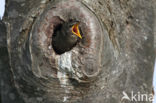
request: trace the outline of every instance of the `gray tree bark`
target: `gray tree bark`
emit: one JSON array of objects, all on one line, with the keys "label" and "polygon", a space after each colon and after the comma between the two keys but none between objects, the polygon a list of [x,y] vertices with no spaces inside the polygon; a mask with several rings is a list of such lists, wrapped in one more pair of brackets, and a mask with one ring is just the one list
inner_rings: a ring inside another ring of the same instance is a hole
[{"label": "gray tree bark", "polygon": [[[152,83],[154,63],[155,55],[154,46],[155,42],[154,37],[156,34],[156,16],[155,18],[156,10],[156,1],[148,0],[78,0],[84,4],[99,18],[103,28],[104,41],[101,41],[104,43],[102,51],[102,64],[100,72],[96,77],[95,81],[84,83],[79,82],[76,80],[71,80],[70,86],[73,88],[69,93],[65,93],[65,88],[60,86],[58,78],[54,78],[49,80],[33,76],[32,72],[24,69],[29,61],[26,59],[24,59],[26,64],[21,66],[20,61],[21,58],[17,58],[18,53],[15,52],[18,51],[18,42],[24,42],[28,40],[27,36],[31,34],[31,30],[36,27],[32,26],[37,22],[41,21],[37,19],[41,17],[42,13],[48,11],[47,6],[54,4],[54,0],[6,0],[6,10],[3,19],[0,23],[0,72],[1,84],[0,93],[2,103],[70,103],[139,103],[139,101],[122,100],[124,90],[130,97],[132,90],[136,94],[140,93],[143,94],[152,94]],[[150,101],[142,101],[142,103],[150,103]],[[18,39],[23,37],[23,41]],[[25,57],[28,55],[24,53]],[[57,0],[58,3],[61,0]]]}]

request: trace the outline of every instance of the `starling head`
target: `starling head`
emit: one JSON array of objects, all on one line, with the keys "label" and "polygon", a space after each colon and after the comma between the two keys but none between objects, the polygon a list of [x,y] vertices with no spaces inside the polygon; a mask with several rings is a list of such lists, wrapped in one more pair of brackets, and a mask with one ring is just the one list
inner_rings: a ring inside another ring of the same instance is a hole
[{"label": "starling head", "polygon": [[67,36],[73,35],[80,38],[81,39],[82,39],[82,35],[81,37],[79,26],[80,22],[76,21],[70,21],[66,23],[65,22],[62,26],[62,30],[64,30],[62,32],[66,33],[64,32],[68,33],[65,35]]},{"label": "starling head", "polygon": [[79,25],[80,23],[76,21],[71,21],[69,22],[65,22],[61,24],[60,23],[57,27],[56,25],[53,36],[52,43],[54,49],[57,54],[61,54],[72,49],[82,37],[80,33]]}]

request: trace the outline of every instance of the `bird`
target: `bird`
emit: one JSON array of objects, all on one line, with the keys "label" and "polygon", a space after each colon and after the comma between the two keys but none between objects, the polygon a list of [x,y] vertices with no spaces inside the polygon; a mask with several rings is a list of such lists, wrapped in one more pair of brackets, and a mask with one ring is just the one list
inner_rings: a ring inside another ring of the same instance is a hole
[{"label": "bird", "polygon": [[54,33],[52,37],[52,44],[54,51],[58,54],[62,54],[66,52],[66,51],[70,51],[82,38],[82,35],[80,34],[80,30],[79,26],[80,22],[76,21],[72,21],[68,22],[65,22],[56,26],[54,30]]}]

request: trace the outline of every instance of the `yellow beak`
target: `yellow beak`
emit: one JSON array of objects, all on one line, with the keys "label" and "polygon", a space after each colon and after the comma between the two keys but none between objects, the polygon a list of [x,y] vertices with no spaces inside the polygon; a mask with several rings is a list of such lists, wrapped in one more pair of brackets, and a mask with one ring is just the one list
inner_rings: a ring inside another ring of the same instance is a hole
[{"label": "yellow beak", "polygon": [[72,26],[72,33],[76,35],[77,36],[82,39],[82,37],[79,30],[79,23],[78,23]]}]

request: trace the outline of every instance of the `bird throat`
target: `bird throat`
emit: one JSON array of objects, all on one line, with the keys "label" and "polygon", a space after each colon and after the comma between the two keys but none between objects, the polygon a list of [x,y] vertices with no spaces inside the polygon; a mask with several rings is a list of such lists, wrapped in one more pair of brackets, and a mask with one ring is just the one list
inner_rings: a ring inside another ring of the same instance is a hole
[{"label": "bird throat", "polygon": [[72,33],[76,35],[77,36],[82,39],[82,37],[79,30],[79,23],[76,23],[76,24],[72,26]]}]

